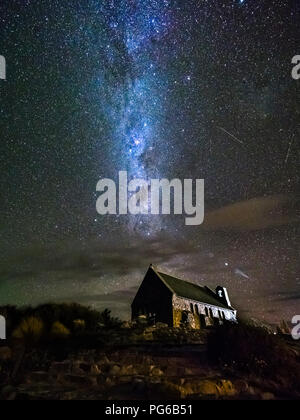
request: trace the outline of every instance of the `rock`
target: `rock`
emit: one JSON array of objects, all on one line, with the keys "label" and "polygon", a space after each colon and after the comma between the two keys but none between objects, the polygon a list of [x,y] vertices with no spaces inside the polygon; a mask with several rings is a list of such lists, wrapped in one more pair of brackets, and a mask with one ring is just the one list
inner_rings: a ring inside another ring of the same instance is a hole
[{"label": "rock", "polygon": [[248,393],[253,396],[257,394],[257,393],[254,387],[253,386],[249,386],[248,389]]},{"label": "rock", "polygon": [[159,368],[154,366],[151,366],[150,369],[150,376],[154,376],[159,377],[164,376],[164,372]]},{"label": "rock", "polygon": [[155,330],[156,328],[153,326],[145,328],[143,333],[144,335],[148,334],[152,334]]},{"label": "rock", "polygon": [[97,364],[92,364],[92,367],[91,365],[90,371],[91,375],[97,376],[101,374],[101,370]]},{"label": "rock", "polygon": [[78,392],[79,391],[68,391],[70,392],[66,392],[61,396],[60,400],[64,400],[69,401],[77,400],[79,399]]},{"label": "rock", "polygon": [[127,321],[126,321],[122,323],[121,328],[124,329],[128,329],[132,328],[132,323],[131,323]]},{"label": "rock", "polygon": [[274,394],[267,392],[262,394],[261,395],[261,399],[265,401],[275,400],[275,398]]},{"label": "rock", "polygon": [[144,332],[143,337],[144,340],[147,341],[153,341],[154,339],[153,333],[151,332]]},{"label": "rock", "polygon": [[158,324],[157,322],[155,326],[156,328],[157,329],[168,329],[169,327],[168,325],[164,323],[158,322]]},{"label": "rock", "polygon": [[117,365],[113,365],[110,369],[108,374],[111,376],[118,376],[120,374],[121,370],[121,368]]},{"label": "rock", "polygon": [[191,376],[195,375],[195,372],[194,374],[193,369],[189,368],[185,368],[184,370],[184,374],[187,376]]},{"label": "rock", "polygon": [[106,386],[111,387],[115,385],[115,383],[111,378],[107,377],[105,381]]},{"label": "rock", "polygon": [[109,365],[111,363],[109,359],[108,359],[106,355],[103,355],[98,361],[98,365]]},{"label": "rock", "polygon": [[137,373],[136,369],[132,366],[134,365],[126,365],[122,366],[120,373],[121,376],[133,376],[137,374]]},{"label": "rock", "polygon": [[127,383],[132,383],[133,379],[133,376],[125,375],[127,376],[120,376],[118,379],[118,383],[122,384]]},{"label": "rock", "polygon": [[0,347],[0,361],[6,361],[11,360],[12,356],[12,352],[10,348],[8,347]]},{"label": "rock", "polygon": [[85,375],[85,371],[80,368],[80,364],[75,364],[74,366],[73,364],[72,370],[72,374],[75,375],[83,376]]}]

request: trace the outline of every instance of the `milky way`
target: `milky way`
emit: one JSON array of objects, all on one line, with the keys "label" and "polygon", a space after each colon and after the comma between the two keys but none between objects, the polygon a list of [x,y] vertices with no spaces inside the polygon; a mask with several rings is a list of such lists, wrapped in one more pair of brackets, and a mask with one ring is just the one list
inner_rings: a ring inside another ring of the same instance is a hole
[{"label": "milky way", "polygon": [[[228,286],[236,303],[246,313],[271,319],[290,318],[298,308],[300,284],[299,273],[299,112],[300,97],[299,82],[291,79],[292,57],[299,54],[299,2],[295,0],[169,0],[124,0],[90,1],[2,0],[0,7],[0,52],[7,60],[7,81],[0,81],[0,108],[1,210],[0,303],[23,304],[48,300],[77,300],[99,307],[109,305],[127,315],[130,300],[149,262],[156,263],[163,269],[211,286],[221,283]],[[185,227],[184,216],[99,216],[96,211],[96,185],[101,177],[116,179],[120,170],[126,170],[131,178],[205,179],[206,213],[207,223],[202,227]]]}]

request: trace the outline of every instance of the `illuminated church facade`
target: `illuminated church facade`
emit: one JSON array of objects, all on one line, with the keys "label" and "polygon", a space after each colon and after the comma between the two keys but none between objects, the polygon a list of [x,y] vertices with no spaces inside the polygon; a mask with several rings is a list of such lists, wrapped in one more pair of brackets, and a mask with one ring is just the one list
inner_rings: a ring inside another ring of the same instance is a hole
[{"label": "illuminated church facade", "polygon": [[237,312],[231,305],[226,288],[218,286],[215,292],[209,288],[190,283],[180,279],[161,272],[151,265],[148,270],[144,279],[132,303],[132,320],[134,321],[141,317],[145,317],[152,320],[156,323],[158,322],[166,324],[172,327],[179,327],[188,326],[195,329],[200,329],[223,324],[226,322],[237,322]]}]

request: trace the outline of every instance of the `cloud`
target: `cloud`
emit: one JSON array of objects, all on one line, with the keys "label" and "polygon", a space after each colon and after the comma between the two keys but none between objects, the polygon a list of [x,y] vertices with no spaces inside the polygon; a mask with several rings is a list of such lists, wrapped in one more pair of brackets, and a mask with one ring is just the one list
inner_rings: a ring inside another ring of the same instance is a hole
[{"label": "cloud", "polygon": [[[79,301],[84,304],[99,303],[104,306],[110,303],[116,303],[119,305],[124,305],[128,306],[130,302],[134,299],[138,289],[138,285],[137,287],[131,287],[127,289],[116,291],[109,293],[84,295],[79,293],[77,295],[73,294],[70,301]],[[69,296],[65,295],[60,297],[59,300],[63,302],[70,300]]]},{"label": "cloud", "polygon": [[300,221],[300,209],[299,200],[293,197],[285,195],[277,195],[273,196],[256,198],[246,201],[233,204],[220,209],[208,212],[206,215],[204,224],[202,225],[203,229],[211,231],[254,231],[296,223]]},{"label": "cloud", "polygon": [[124,277],[140,270],[144,270],[152,263],[156,265],[163,265],[167,263],[177,256],[193,255],[196,251],[186,243],[172,241],[165,237],[161,237],[156,240],[145,242],[143,246],[139,243],[135,243],[133,239],[128,243],[119,242],[118,246],[107,246],[104,248],[101,242],[91,240],[84,248],[77,243],[58,243],[53,247],[32,246],[13,254],[0,264],[0,274],[2,278],[11,279],[24,279],[42,275],[48,273],[61,277],[68,278],[74,275],[83,279],[98,278],[109,275],[113,278],[118,277]]}]

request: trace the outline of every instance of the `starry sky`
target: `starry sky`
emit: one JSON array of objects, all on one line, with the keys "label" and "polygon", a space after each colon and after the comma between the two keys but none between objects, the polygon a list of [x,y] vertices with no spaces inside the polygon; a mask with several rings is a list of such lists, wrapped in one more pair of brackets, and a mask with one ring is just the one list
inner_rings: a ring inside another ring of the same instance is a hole
[{"label": "starry sky", "polygon": [[[300,82],[291,79],[292,57],[300,54],[299,37],[300,3],[296,0],[73,0],[69,2],[54,0],[0,0],[0,52],[7,60],[7,81],[0,80],[0,160],[1,164],[0,203],[0,304],[24,305],[52,301],[76,301],[101,309],[108,307],[118,316],[128,319],[131,301],[150,263],[169,273],[212,287],[222,284],[228,288],[233,303],[244,315],[274,322],[284,318],[288,320],[300,312],[299,221],[299,150]],[[185,226],[184,216],[99,216],[96,211],[96,185],[100,178],[117,179],[118,172],[126,170],[132,178],[205,179],[205,223],[201,226]]]}]

